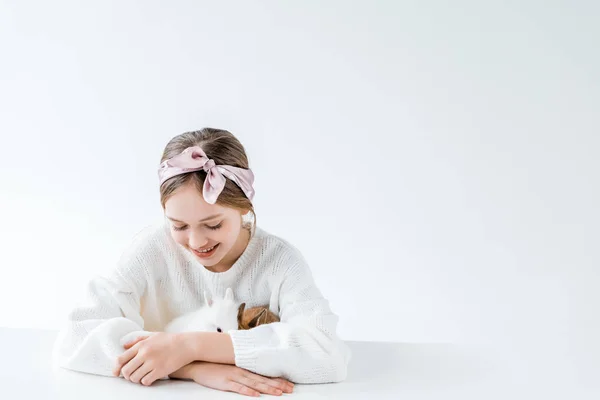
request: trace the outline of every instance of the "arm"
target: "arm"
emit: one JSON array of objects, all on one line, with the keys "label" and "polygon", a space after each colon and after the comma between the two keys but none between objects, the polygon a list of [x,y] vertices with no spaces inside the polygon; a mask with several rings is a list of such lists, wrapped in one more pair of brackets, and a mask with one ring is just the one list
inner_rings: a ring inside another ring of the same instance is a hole
[{"label": "arm", "polygon": [[281,377],[297,383],[319,383],[338,382],[345,379],[350,355],[349,349],[337,336],[336,332],[338,317],[330,310],[328,302],[322,295],[317,287],[307,264],[299,257],[284,275],[280,290],[280,322],[262,325],[250,330],[229,331],[237,366],[264,376]]},{"label": "arm", "polygon": [[262,393],[271,395],[280,396],[284,393],[292,393],[294,385],[289,382],[279,378],[275,379],[267,378],[252,373],[236,366],[195,361],[170,374],[170,378],[186,380],[192,380],[201,385],[211,388],[224,391],[235,392],[248,396],[257,397]]},{"label": "arm", "polygon": [[140,297],[145,289],[146,279],[139,251],[132,250],[122,256],[118,267],[109,277],[93,279],[88,286],[85,302],[70,312],[65,325],[60,331],[53,350],[53,362],[63,368],[100,375],[111,376],[117,357],[123,353],[122,339],[151,334],[143,330],[144,323],[140,314]]},{"label": "arm", "polygon": [[169,375],[170,378],[182,380],[194,380],[196,376],[197,365],[199,365],[199,362],[192,362],[182,367]]},{"label": "arm", "polygon": [[235,365],[235,353],[230,335],[226,333],[210,332],[186,332],[180,334],[185,347],[189,349],[193,355],[194,360],[222,364]]}]

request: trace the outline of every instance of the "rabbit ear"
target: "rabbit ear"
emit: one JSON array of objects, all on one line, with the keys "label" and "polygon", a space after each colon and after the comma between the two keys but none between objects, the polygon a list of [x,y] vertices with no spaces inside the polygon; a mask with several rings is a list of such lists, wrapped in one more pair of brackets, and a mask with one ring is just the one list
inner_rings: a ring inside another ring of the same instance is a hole
[{"label": "rabbit ear", "polygon": [[238,309],[237,319],[238,323],[238,329],[242,329],[242,322],[243,316],[245,309],[245,303],[241,303]]},{"label": "rabbit ear", "polygon": [[227,288],[226,291],[225,296],[225,300],[232,301],[234,301],[233,294],[233,292],[231,288]]},{"label": "rabbit ear", "polygon": [[265,307],[261,313],[260,313],[258,317],[257,324],[258,325],[264,324],[268,322],[267,320],[268,318],[268,311]]},{"label": "rabbit ear", "polygon": [[204,291],[204,296],[205,304],[210,307],[212,304],[213,303],[209,296],[207,291]]},{"label": "rabbit ear", "polygon": [[251,320],[249,321],[248,326],[251,328],[253,328],[259,325],[259,321],[263,315],[265,315],[267,310],[264,308]]}]

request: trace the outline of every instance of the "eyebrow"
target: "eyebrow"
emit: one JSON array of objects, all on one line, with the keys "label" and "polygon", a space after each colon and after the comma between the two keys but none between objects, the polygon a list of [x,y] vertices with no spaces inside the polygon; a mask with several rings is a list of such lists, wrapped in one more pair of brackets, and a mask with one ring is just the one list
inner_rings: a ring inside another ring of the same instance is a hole
[{"label": "eyebrow", "polygon": [[[223,215],[221,214],[217,214],[210,216],[199,221],[199,222],[203,222],[215,219],[215,218],[220,217]],[[167,216],[168,219],[174,222],[184,223],[185,225],[185,222],[171,217]]]}]

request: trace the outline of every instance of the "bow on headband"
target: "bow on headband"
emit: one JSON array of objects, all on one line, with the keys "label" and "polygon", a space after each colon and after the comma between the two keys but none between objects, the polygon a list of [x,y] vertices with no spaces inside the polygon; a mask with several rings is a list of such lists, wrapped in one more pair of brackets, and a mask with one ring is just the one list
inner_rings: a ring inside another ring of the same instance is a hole
[{"label": "bow on headband", "polygon": [[203,188],[203,196],[206,202],[210,204],[215,204],[226,183],[225,177],[237,184],[243,191],[249,200],[252,201],[254,194],[253,186],[254,176],[251,170],[225,165],[216,165],[214,160],[208,158],[204,151],[198,145],[185,149],[182,153],[162,162],[158,172],[161,186],[167,180],[175,176],[196,171],[203,170],[207,173]]}]

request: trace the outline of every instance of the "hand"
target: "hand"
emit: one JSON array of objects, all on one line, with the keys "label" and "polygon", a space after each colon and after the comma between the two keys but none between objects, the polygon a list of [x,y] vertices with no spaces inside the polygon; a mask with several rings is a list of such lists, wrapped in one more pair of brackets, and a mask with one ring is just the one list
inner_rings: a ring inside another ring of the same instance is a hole
[{"label": "hand", "polygon": [[150,385],[155,381],[168,375],[193,361],[193,356],[187,347],[186,343],[179,334],[158,332],[148,336],[142,336],[124,345],[125,351],[117,360],[117,365],[113,371],[114,376],[118,376],[122,373],[124,378],[135,383],[141,383],[146,386]]},{"label": "hand", "polygon": [[270,378],[255,374],[246,370],[233,365],[218,364],[203,362],[195,362],[187,366],[184,372],[178,371],[170,377],[179,378],[190,378],[200,385],[219,390],[234,392],[244,395],[258,397],[261,393],[279,396],[283,393],[292,393],[294,386],[291,382],[281,378]]}]

